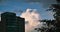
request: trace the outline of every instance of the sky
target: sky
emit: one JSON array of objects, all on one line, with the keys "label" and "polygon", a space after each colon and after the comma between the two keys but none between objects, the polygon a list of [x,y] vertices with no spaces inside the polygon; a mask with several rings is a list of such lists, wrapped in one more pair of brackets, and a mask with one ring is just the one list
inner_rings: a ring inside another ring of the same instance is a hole
[{"label": "sky", "polygon": [[[54,13],[50,11],[46,11],[46,9],[48,9],[48,8],[51,4],[56,4],[56,1],[55,0],[0,0],[0,14],[4,12],[13,12],[16,13],[17,16],[22,16],[23,18],[25,18],[26,21],[25,22],[28,21],[28,24],[25,24],[25,30],[26,30],[26,32],[31,32],[31,29],[34,29],[35,27],[37,27],[37,26],[41,28],[43,25],[42,25],[43,23],[40,23],[39,20],[41,20],[41,19],[48,19],[49,21],[50,19],[54,19],[53,16]],[[30,11],[30,9],[33,9]],[[34,32],[37,32],[33,30]],[[37,10],[35,11],[35,10]],[[27,28],[27,27],[29,27]],[[1,16],[1,15],[0,16]],[[1,17],[0,17],[1,18]],[[1,19],[0,20],[1,20]],[[34,24],[33,24],[34,23]]]},{"label": "sky", "polygon": [[15,12],[17,16],[20,16],[22,12],[23,12],[27,11],[25,10],[29,8],[32,9],[37,9],[37,11],[40,15],[42,20],[43,19],[54,19],[53,16],[52,12],[46,11],[46,10],[50,4],[55,4],[57,2],[54,0],[0,0],[0,14],[3,12],[7,12],[5,11],[11,12]]}]

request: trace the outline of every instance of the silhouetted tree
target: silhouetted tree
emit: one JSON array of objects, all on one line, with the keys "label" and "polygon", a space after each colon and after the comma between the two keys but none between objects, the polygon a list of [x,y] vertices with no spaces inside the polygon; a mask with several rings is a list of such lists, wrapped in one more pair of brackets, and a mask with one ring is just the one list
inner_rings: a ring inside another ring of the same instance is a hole
[{"label": "silhouetted tree", "polygon": [[60,32],[60,5],[58,4],[52,4],[49,10],[48,8],[48,12],[49,11],[53,10],[52,11],[56,13],[53,15],[56,21],[56,32]]}]

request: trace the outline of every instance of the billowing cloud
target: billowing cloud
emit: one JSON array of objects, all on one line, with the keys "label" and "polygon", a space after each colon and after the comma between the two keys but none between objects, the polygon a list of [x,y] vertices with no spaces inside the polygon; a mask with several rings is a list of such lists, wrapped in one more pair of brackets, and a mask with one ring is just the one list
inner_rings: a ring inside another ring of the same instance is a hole
[{"label": "billowing cloud", "polygon": [[0,10],[0,22],[1,20],[1,14],[2,12]]},{"label": "billowing cloud", "polygon": [[38,11],[35,9],[27,9],[26,12],[23,12],[20,17],[26,18],[25,19],[25,21],[29,23],[25,24],[25,32],[29,32],[33,29],[39,24],[40,24],[39,19],[40,21],[40,14],[36,12]]},{"label": "billowing cloud", "polygon": [[4,12],[0,11],[0,22],[1,20],[1,14]]}]

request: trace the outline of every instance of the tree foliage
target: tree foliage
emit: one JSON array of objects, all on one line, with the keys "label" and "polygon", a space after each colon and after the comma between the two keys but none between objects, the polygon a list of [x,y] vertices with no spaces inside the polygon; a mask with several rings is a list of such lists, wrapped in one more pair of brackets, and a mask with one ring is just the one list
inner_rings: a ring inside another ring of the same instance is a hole
[{"label": "tree foliage", "polygon": [[52,11],[56,13],[53,15],[57,23],[56,24],[56,32],[60,32],[60,5],[58,4],[52,4],[49,10],[48,8],[48,12],[49,11],[53,10]]}]

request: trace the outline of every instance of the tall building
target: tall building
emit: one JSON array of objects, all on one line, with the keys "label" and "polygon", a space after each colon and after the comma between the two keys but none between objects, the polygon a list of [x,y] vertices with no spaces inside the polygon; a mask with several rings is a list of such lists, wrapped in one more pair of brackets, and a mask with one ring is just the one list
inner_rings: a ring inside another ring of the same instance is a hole
[{"label": "tall building", "polygon": [[20,32],[25,32],[25,19],[20,17],[17,17],[17,31]]},{"label": "tall building", "polygon": [[0,25],[1,29],[0,27],[1,31],[0,32],[25,32],[25,28],[24,24],[25,24],[24,18],[18,17],[17,17],[15,13],[9,12],[4,12],[6,13],[2,13],[1,16],[1,21]]},{"label": "tall building", "polygon": [[17,25],[16,20],[16,14],[11,12],[4,12],[6,13],[2,13],[1,16],[2,28],[2,32],[16,32],[17,27],[15,26]]},{"label": "tall building", "polygon": [[2,23],[0,21],[0,32],[2,32]]}]

